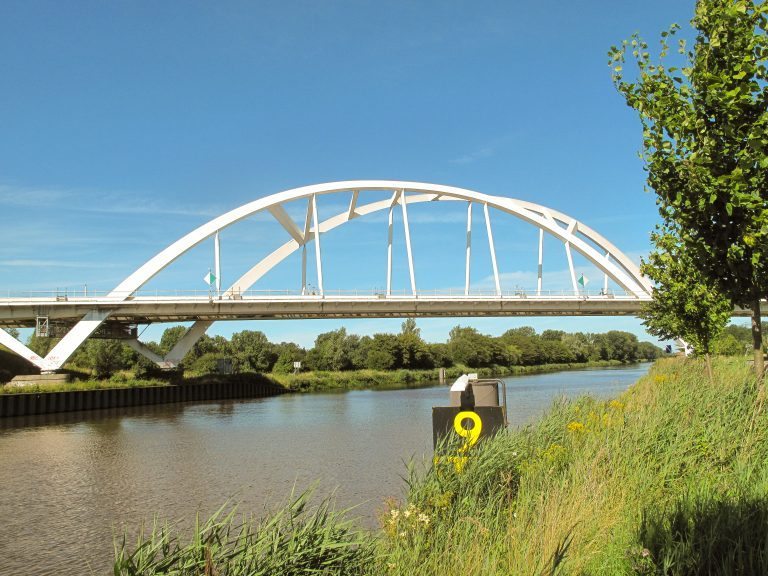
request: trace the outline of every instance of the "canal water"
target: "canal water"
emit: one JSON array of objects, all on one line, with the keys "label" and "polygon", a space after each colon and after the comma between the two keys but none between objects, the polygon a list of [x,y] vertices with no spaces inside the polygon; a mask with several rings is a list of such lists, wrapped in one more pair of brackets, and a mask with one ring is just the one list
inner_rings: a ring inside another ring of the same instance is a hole
[{"label": "canal water", "polygon": [[[213,512],[227,499],[240,504],[238,509],[259,514],[285,500],[293,488],[300,491],[315,485],[317,495],[334,494],[339,507],[357,506],[353,512],[363,526],[374,527],[385,498],[403,496],[406,462],[412,459],[421,462],[431,454],[431,406],[448,404],[448,387],[286,395],[263,399],[144,407],[0,420],[0,575],[105,575],[110,569],[115,537],[152,521],[153,515],[188,526],[198,511],[204,516]],[[506,379],[510,426],[517,427],[536,420],[558,395],[610,397],[623,391],[648,370],[648,364],[625,367],[519,376]]]}]

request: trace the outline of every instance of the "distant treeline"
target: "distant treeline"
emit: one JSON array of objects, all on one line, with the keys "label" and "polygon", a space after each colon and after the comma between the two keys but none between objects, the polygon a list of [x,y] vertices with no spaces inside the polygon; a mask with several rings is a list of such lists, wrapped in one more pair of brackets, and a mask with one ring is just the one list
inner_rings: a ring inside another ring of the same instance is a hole
[{"label": "distant treeline", "polygon": [[[273,343],[260,331],[247,330],[235,333],[230,339],[219,336],[203,336],[185,357],[182,365],[185,370],[201,374],[215,372],[225,360],[235,372],[267,372],[286,373],[294,371],[294,362],[301,362],[301,371],[320,371],[428,369],[458,365],[480,368],[582,363],[611,360],[625,362],[655,359],[662,354],[661,349],[649,342],[640,342],[634,334],[621,331],[610,331],[604,334],[570,333],[559,330],[546,330],[539,335],[532,327],[514,328],[497,337],[483,334],[474,328],[458,326],[451,329],[446,343],[429,343],[424,341],[414,319],[406,319],[398,334],[382,333],[366,336],[350,335],[344,328],[320,334],[311,349],[305,349],[292,342]],[[155,368],[153,364],[118,340],[87,340],[70,361],[72,367],[91,371],[97,378],[108,377],[118,370],[134,370],[137,377],[149,376]],[[176,326],[165,330],[159,343],[149,342],[147,346],[162,356],[172,349],[185,333],[186,327]],[[45,355],[56,341],[32,336],[28,344],[37,354]]]}]

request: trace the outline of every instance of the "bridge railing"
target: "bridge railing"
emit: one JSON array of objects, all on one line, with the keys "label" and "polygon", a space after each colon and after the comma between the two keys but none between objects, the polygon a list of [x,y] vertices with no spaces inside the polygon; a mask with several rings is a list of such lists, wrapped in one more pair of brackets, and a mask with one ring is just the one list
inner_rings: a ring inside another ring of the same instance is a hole
[{"label": "bridge railing", "polygon": [[439,299],[443,298],[472,300],[477,299],[533,298],[552,299],[598,298],[626,298],[637,299],[636,295],[630,292],[618,290],[544,290],[517,288],[510,290],[502,290],[500,294],[492,289],[477,289],[467,292],[462,288],[430,289],[419,289],[415,295],[409,290],[392,290],[388,295],[384,289],[325,289],[322,294],[316,288],[304,291],[293,289],[252,289],[241,292],[187,289],[172,289],[140,290],[130,294],[120,295],[112,291],[84,290],[33,290],[27,291],[9,290],[4,294],[0,291],[0,302],[8,303],[39,302],[96,302],[110,299],[130,300],[212,300],[273,299],[298,298],[319,298],[410,299],[414,298],[431,299]]}]

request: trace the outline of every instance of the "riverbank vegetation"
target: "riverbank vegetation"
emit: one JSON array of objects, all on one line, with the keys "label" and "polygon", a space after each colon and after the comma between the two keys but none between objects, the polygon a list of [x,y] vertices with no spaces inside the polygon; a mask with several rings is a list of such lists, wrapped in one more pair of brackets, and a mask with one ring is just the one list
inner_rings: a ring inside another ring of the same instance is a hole
[{"label": "riverbank vegetation", "polygon": [[[302,372],[295,374],[272,373],[269,377],[291,391],[309,391],[343,389],[381,389],[426,386],[438,382],[440,375],[440,368],[416,370],[378,370],[322,371]],[[446,381],[451,382],[462,374],[477,373],[479,377],[485,378],[592,368],[604,368],[625,365],[616,359],[606,361],[589,361],[584,363],[546,364],[530,366],[495,366],[483,368],[475,368],[460,364],[443,369]]]},{"label": "riverbank vegetation", "polygon": [[[713,364],[714,381],[708,381],[704,361],[676,359],[660,360],[637,384],[615,400],[599,401],[589,397],[557,402],[538,423],[477,444],[460,472],[450,462],[433,464],[420,476],[411,471],[407,501],[384,504],[380,517],[381,528],[371,533],[354,528],[341,516],[332,516],[326,503],[310,513],[304,497],[275,516],[255,522],[221,514],[213,521],[199,527],[187,542],[168,529],[145,535],[135,546],[122,543],[117,550],[115,574],[214,574],[311,573],[397,575],[466,574],[670,574],[768,574],[768,417],[757,401],[757,384],[744,359],[717,358]],[[295,549],[300,541],[302,553],[293,560],[289,553],[272,557],[266,542],[279,551]]]},{"label": "riverbank vegetation", "polygon": [[[136,378],[131,370],[123,370],[113,373],[109,378],[95,379],[88,372],[70,371],[70,381],[65,382],[26,384],[22,386],[0,385],[0,395],[9,394],[53,392],[137,387],[218,383],[224,385],[243,379],[262,381],[266,384],[292,392],[306,392],[336,390],[375,389],[391,389],[432,385],[440,380],[440,369],[425,369],[322,371],[306,371],[294,373],[270,373],[240,372],[228,374],[210,373],[156,372],[149,378]],[[498,377],[579,369],[615,367],[625,364],[616,360],[603,361],[589,361],[584,363],[548,364],[529,366],[495,366],[487,368],[474,368],[459,364],[444,369],[444,375],[447,381],[451,381],[461,375],[473,372],[482,377]]]},{"label": "riverbank vegetation", "polygon": [[[332,373],[337,381],[359,382],[369,380],[371,373],[399,372],[385,379],[389,382],[436,380],[438,368],[448,368],[458,375],[462,371],[482,371],[487,374],[506,375],[549,365],[564,367],[625,363],[656,359],[662,351],[650,342],[639,342],[636,336],[628,332],[610,331],[604,334],[568,333],[558,330],[546,330],[539,334],[531,327],[510,329],[497,337],[483,334],[471,327],[455,326],[445,343],[429,343],[424,341],[414,319],[406,319],[399,334],[378,333],[368,337],[349,334],[344,328],[321,334],[316,339],[313,347],[305,349],[291,342],[271,343],[263,332],[247,330],[235,333],[229,338],[203,335],[183,359],[181,366],[186,373],[195,376],[225,372],[256,372],[274,375],[278,381],[310,383],[328,379],[322,373]],[[117,340],[87,340],[75,354],[66,367],[88,374],[90,378],[101,380],[122,374],[139,380],[161,375],[154,364]],[[167,354],[184,335],[186,327],[178,326],[165,330],[159,343],[149,342],[147,346],[160,356]],[[27,344],[38,354],[45,355],[55,344],[56,340],[32,336]],[[0,364],[0,381],[8,380],[20,363]],[[295,372],[312,374],[297,379],[288,377]]]}]

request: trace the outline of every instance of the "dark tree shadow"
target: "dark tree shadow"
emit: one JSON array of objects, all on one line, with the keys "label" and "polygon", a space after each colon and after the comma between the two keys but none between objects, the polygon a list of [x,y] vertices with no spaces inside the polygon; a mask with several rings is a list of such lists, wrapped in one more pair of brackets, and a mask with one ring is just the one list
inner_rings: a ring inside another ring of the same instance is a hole
[{"label": "dark tree shadow", "polygon": [[647,510],[643,517],[638,536],[641,548],[633,553],[633,562],[636,573],[671,576],[708,575],[768,575],[768,497],[742,497],[716,498],[690,497],[679,500],[670,511]]}]

